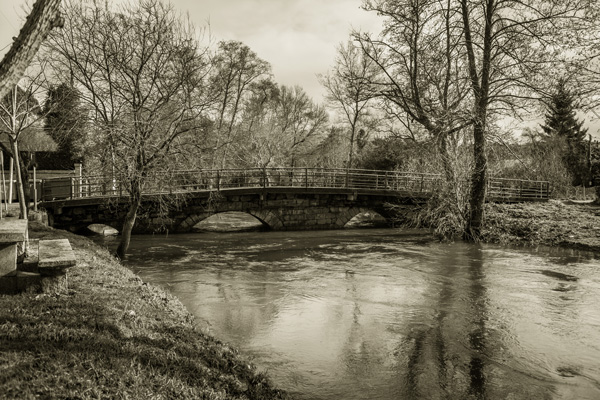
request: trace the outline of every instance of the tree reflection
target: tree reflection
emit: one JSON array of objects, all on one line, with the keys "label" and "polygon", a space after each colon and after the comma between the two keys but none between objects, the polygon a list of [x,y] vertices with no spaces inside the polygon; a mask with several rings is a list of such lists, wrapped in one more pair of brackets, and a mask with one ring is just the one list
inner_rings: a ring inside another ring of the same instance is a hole
[{"label": "tree reflection", "polygon": [[441,397],[486,399],[486,344],[487,298],[483,258],[479,246],[466,245],[465,251],[454,251],[446,253],[438,271],[439,275],[430,288],[432,295],[430,299],[435,302],[432,306],[435,312],[428,320],[419,320],[418,325],[410,327],[410,332],[403,344],[403,350],[408,351],[403,392],[405,398],[437,398]]},{"label": "tree reflection", "polygon": [[469,324],[471,330],[468,335],[471,352],[471,360],[469,366],[470,384],[469,393],[481,399],[485,398],[486,390],[486,377],[484,371],[485,364],[484,359],[484,354],[487,346],[486,339],[487,301],[486,287],[484,284],[485,273],[483,267],[483,259],[480,246],[471,246],[468,251],[469,263],[469,278],[470,284],[469,297],[472,310],[471,320]]}]

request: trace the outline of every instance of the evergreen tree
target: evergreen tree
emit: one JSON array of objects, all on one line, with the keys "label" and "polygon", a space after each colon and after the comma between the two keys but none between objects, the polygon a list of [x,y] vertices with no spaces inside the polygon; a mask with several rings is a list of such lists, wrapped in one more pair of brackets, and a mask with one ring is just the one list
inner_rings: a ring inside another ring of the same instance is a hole
[{"label": "evergreen tree", "polygon": [[45,124],[45,128],[49,135],[54,139],[58,146],[58,154],[54,154],[52,158],[57,161],[53,168],[62,169],[72,169],[75,162],[81,161],[82,157],[85,132],[84,130],[86,113],[81,104],[80,95],[79,91],[65,83],[53,87],[49,90],[45,105],[46,119]]},{"label": "evergreen tree", "polygon": [[575,111],[576,101],[575,94],[567,88],[567,83],[565,79],[559,79],[555,93],[551,96],[545,117],[545,123],[541,126],[544,132],[549,138],[556,137],[564,138],[566,145],[563,155],[563,160],[572,177],[574,185],[587,185],[589,181],[588,170],[586,167],[586,145],[585,141],[587,130],[583,128],[583,121],[577,120]]}]

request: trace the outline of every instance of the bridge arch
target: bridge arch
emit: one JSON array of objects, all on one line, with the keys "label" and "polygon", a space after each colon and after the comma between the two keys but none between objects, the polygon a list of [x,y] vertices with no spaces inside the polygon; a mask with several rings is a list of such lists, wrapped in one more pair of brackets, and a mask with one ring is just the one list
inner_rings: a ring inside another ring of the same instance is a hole
[{"label": "bridge arch", "polygon": [[[352,211],[359,211],[351,217],[342,227],[348,227],[348,223],[349,224],[353,223],[353,220],[358,219],[354,222],[360,226],[361,222],[357,217],[364,215],[371,215],[371,220],[373,220],[373,213],[376,219],[379,219],[379,221],[374,221],[382,225],[384,224],[391,225],[391,221],[388,214],[387,218],[386,213],[380,210],[376,210],[372,208],[358,208],[358,210],[354,210]],[[362,222],[364,225],[365,221]]]},{"label": "bridge arch", "polygon": [[379,215],[385,219],[389,224],[390,222],[389,215],[383,210],[378,209],[374,208],[362,207],[350,207],[346,211],[341,213],[336,221],[336,227],[341,228],[345,227],[347,223],[351,221],[351,220],[358,215],[371,212]]},{"label": "bridge arch", "polygon": [[261,210],[248,210],[246,211],[220,211],[196,213],[188,215],[184,220],[180,222],[176,228],[176,232],[187,232],[192,231],[195,226],[201,222],[213,216],[231,212],[246,214],[253,217],[263,225],[267,229],[273,229],[273,225],[277,225],[280,220],[273,213],[260,211]]}]

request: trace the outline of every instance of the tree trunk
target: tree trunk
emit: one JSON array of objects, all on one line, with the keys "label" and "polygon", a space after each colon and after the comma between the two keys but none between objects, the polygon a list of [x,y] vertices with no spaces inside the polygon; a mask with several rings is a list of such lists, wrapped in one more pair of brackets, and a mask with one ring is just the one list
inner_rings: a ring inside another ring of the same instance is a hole
[{"label": "tree trunk", "polygon": [[31,203],[31,196],[29,188],[30,188],[30,177],[28,169],[28,165],[24,161],[20,154],[19,157],[19,163],[21,178],[22,185],[24,193],[24,198],[27,209]]},{"label": "tree trunk", "polygon": [[456,175],[455,166],[453,165],[448,147],[448,133],[441,133],[437,132],[435,134],[438,139],[438,150],[440,153],[442,163],[442,167],[444,172],[444,176],[448,184],[454,186],[456,182]]},{"label": "tree trunk", "polygon": [[40,46],[43,41],[54,27],[62,27],[63,22],[59,12],[60,8],[61,0],[37,0],[33,6],[32,10],[18,36],[5,56],[0,63],[0,99],[4,98],[14,87],[21,78],[24,72],[37,52]]},{"label": "tree trunk", "polygon": [[352,169],[353,160],[354,146],[356,128],[355,124],[351,126],[350,147],[349,152],[347,160],[347,170]]},{"label": "tree trunk", "polygon": [[484,205],[486,196],[487,184],[487,162],[485,132],[485,125],[481,122],[482,118],[475,123],[473,128],[474,140],[474,159],[475,163],[472,175],[472,179],[470,203],[470,216],[467,229],[465,233],[465,239],[472,241],[478,241],[480,237],[483,224],[484,214]]},{"label": "tree trunk", "polygon": [[139,207],[141,202],[141,194],[137,192],[136,196],[132,194],[132,201],[130,204],[130,206],[125,218],[121,234],[121,239],[119,245],[117,249],[116,254],[119,259],[124,259],[129,247],[132,230],[136,221],[137,213]]},{"label": "tree trunk", "polygon": [[27,211],[27,207],[22,176],[21,172],[19,155],[17,142],[11,138],[9,138],[13,154],[13,159],[15,160],[17,175],[17,187],[19,199],[20,213],[19,219],[28,219]]},{"label": "tree trunk", "polygon": [[13,190],[14,170],[14,158],[11,156],[9,164],[9,185],[8,200],[8,204],[12,204],[13,194]]}]

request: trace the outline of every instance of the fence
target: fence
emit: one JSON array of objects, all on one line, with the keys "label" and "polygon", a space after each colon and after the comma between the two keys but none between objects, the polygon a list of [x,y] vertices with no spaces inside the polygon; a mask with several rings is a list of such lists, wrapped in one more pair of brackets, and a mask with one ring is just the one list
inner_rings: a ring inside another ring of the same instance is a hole
[{"label": "fence", "polygon": [[[171,194],[204,191],[215,191],[248,188],[273,188],[336,189],[363,190],[381,192],[400,192],[411,195],[427,195],[433,193],[440,183],[440,176],[436,174],[396,172],[390,171],[346,169],[300,168],[257,168],[251,169],[197,170],[184,170],[156,173],[145,177],[142,194]],[[67,178],[45,179],[42,186],[42,201],[85,197],[102,197],[125,196],[129,193],[127,185],[129,181],[116,176],[84,176]],[[549,193],[549,183],[541,181],[528,181],[504,179],[489,179],[488,196],[497,201],[522,201],[547,200]]]}]

